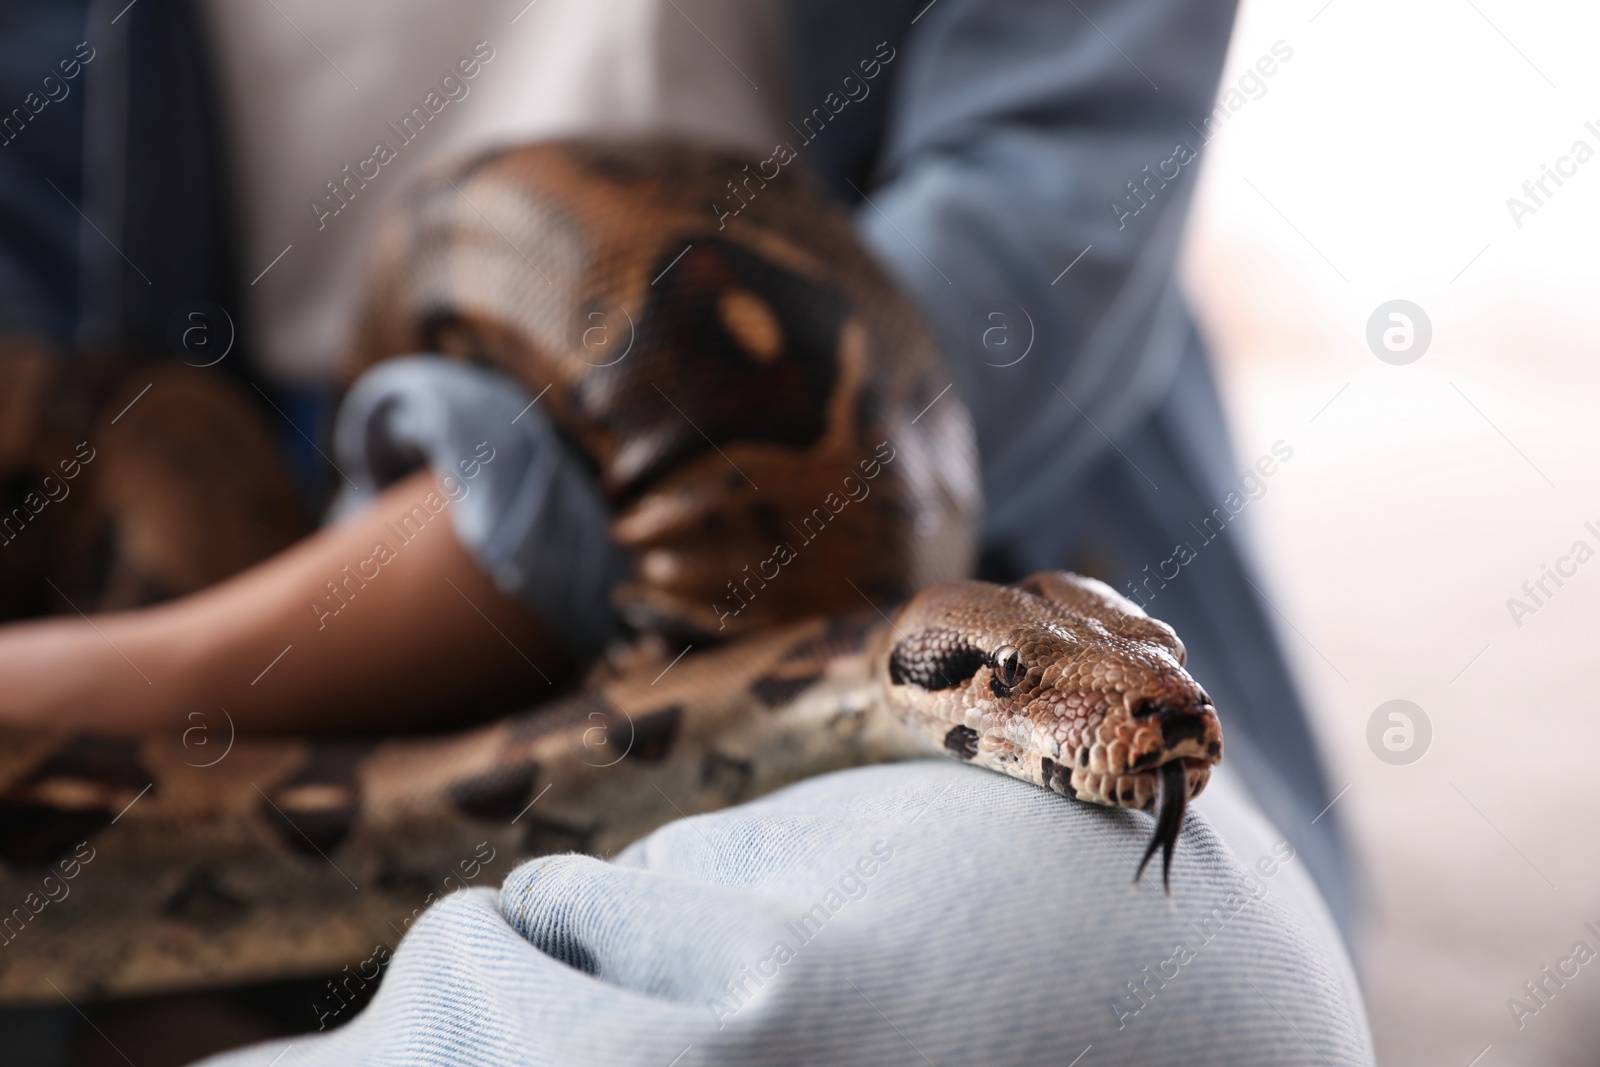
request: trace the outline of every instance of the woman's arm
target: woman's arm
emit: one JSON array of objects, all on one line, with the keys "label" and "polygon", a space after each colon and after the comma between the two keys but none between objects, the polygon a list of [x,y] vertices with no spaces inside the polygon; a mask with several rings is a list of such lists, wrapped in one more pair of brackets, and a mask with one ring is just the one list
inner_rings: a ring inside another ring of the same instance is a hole
[{"label": "woman's arm", "polygon": [[141,734],[184,723],[188,711],[225,707],[240,731],[352,732],[421,725],[427,713],[543,691],[572,666],[547,629],[527,608],[500,591],[461,545],[445,510],[431,512],[423,502],[445,500],[432,474],[423,470],[382,491],[372,506],[217,586],[169,604],[112,615],[53,619],[0,628],[0,721],[32,726]]}]

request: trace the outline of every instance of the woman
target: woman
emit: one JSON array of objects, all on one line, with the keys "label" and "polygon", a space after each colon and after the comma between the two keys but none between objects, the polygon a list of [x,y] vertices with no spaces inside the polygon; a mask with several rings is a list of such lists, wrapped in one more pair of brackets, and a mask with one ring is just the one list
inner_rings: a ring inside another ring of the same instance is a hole
[{"label": "woman", "polygon": [[[1173,263],[1193,176],[1148,177],[1206,119],[1232,17],[1229,5],[1171,0],[1062,6],[1013,0],[936,0],[931,4],[620,5],[611,22],[550,1],[474,9],[493,55],[436,152],[588,128],[670,131],[756,147],[784,138],[855,212],[862,238],[927,315],[977,429],[985,500],[984,576],[1005,579],[1057,565],[1097,571],[1180,631],[1194,672],[1224,711],[1234,781],[1213,786],[1194,876],[1203,933],[1176,935],[1161,913],[1124,908],[1103,879],[1126,866],[1090,822],[1039,813],[1038,797],[957,769],[917,764],[822,778],[763,802],[666,828],[610,865],[568,856],[535,861],[512,875],[499,901],[471,893],[434,910],[407,942],[375,1008],[303,1057],[559,1062],[896,1060],[946,1062],[1087,1054],[1089,1045],[1147,1063],[1371,1057],[1353,982],[1316,890],[1349,925],[1350,880],[1310,735],[1237,534],[1208,535],[1173,576],[1159,568],[1235,487],[1219,403],[1201,345],[1174,286]],[[177,602],[127,615],[23,624],[0,633],[1,712],[13,721],[133,730],[161,729],[192,703],[221,703],[251,730],[416,723],[445,696],[528,694],[530,670],[575,669],[613,630],[605,593],[625,574],[581,465],[540,419],[487,419],[533,401],[503,380],[466,368],[418,364],[361,386],[340,415],[335,441],[381,441],[428,464],[398,478],[355,447],[336,454],[350,508],[341,522],[229,582]],[[359,194],[334,217],[305,208],[307,181],[295,191],[300,230],[250,239],[264,362],[281,372],[330,358],[348,286],[320,284],[347,266],[379,199]],[[242,81],[270,71],[288,98],[370,100],[380,64],[357,70],[356,19],[397,48],[428,34],[416,12],[317,14],[308,6],[243,15],[213,10],[226,75]],[[330,620],[306,610],[307,597],[368,548],[379,525],[452,478],[481,439],[497,456],[543,457],[562,473],[532,504],[483,482],[387,576]],[[865,856],[879,874],[831,927],[781,959],[768,933],[827,893]],[[527,549],[585,562],[566,571],[510,574],[481,532],[514,512],[525,516]],[[566,82],[571,110],[526,119],[518,72],[584,70]],[[638,66],[607,67],[608,49],[632,32],[647,39],[656,77],[627,95]],[[322,44],[290,66],[261,54],[266,26]],[[171,10],[149,0],[126,13],[129,52]],[[235,89],[235,112],[260,117],[285,110],[273,94]],[[1300,1010],[1326,1023],[1310,1051],[1283,1021]],[[272,211],[272,177],[248,169],[245,184]],[[285,150],[259,137],[245,159]],[[263,1047],[236,1062],[266,1064],[278,1050]],[[19,276],[45,260],[15,252]],[[589,45],[587,68],[561,42]]]}]

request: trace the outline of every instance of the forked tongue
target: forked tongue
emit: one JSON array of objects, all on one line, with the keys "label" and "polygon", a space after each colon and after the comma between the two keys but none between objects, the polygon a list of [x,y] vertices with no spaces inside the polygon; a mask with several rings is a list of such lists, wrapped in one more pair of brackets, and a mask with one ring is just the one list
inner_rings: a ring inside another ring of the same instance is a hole
[{"label": "forked tongue", "polygon": [[1183,759],[1172,759],[1158,768],[1156,809],[1157,821],[1151,839],[1136,872],[1134,883],[1138,883],[1146,866],[1159,846],[1163,853],[1162,869],[1164,890],[1170,898],[1170,869],[1174,847],[1183,822],[1187,801],[1187,778]]}]

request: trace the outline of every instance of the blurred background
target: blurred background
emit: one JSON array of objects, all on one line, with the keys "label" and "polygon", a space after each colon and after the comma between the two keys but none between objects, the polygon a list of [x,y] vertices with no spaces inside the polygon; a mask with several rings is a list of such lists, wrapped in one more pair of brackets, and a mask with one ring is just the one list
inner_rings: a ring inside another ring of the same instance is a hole
[{"label": "blurred background", "polygon": [[[1589,815],[1600,803],[1600,722],[1591,709],[1594,619],[1600,618],[1600,562],[1591,559],[1557,583],[1545,576],[1580,540],[1600,552],[1600,493],[1590,488],[1600,451],[1600,374],[1593,357],[1600,229],[1600,76],[1591,57],[1600,11],[1577,3],[1520,5],[1504,0],[1295,0],[1242,7],[1221,88],[1244,99],[1204,148],[1182,270],[1222,379],[1240,467],[1281,439],[1295,450],[1247,516],[1279,625],[1328,756],[1336,804],[1362,862],[1368,911],[1356,954],[1382,1064],[1591,1064],[1600,1059],[1600,961],[1584,964],[1542,1005],[1524,989],[1584,945],[1600,951],[1600,855]],[[240,239],[261,352],[287,382],[338,347],[338,323],[309,317],[300,333],[270,333],[274,307],[349,281],[373,215],[336,220],[325,234],[306,213],[304,193],[359,156],[331,132],[337,120],[366,128],[393,118],[398,94],[381,90],[395,70],[445,68],[469,37],[453,7],[433,11],[440,37],[414,56],[357,48],[333,61],[307,48],[275,4],[255,5],[218,44],[250,138],[235,178],[260,212]],[[648,101],[649,71],[595,85],[555,67],[528,76],[521,123],[555,122],[558,94],[604,106],[699,110],[722,131],[755,128],[758,116],[710,110],[694,72],[676,72],[681,99]],[[280,96],[245,92],[255,79],[242,38],[275,34],[302,65]],[[465,112],[440,135],[438,153],[502,133],[485,113]],[[1397,353],[1368,340],[1375,314],[1380,337],[1392,302],[1407,301],[1412,347]],[[326,128],[303,128],[307,99],[351,99]],[[325,416],[284,389],[277,402],[313,435]],[[558,20],[557,7],[529,5],[517,18]],[[1281,59],[1270,78],[1251,76],[1260,55]],[[287,4],[314,35],[315,5]],[[481,84],[519,61],[510,48]],[[1562,164],[1581,140],[1595,158]],[[1536,203],[1523,186],[1546,178]],[[1545,580],[1537,601],[1523,587]],[[1545,172],[1565,166],[1559,187]]]},{"label": "blurred background", "polygon": [[[1356,952],[1382,1064],[1590,1064],[1600,1057],[1600,967],[1582,966],[1535,1015],[1514,1016],[1508,1002],[1566,958],[1579,940],[1600,949],[1600,860],[1589,815],[1600,800],[1594,762],[1600,731],[1592,700],[1600,566],[1582,566],[1537,607],[1521,589],[1583,540],[1599,549],[1600,508],[1595,347],[1600,161],[1583,166],[1518,225],[1506,203],[1582,140],[1600,150],[1600,100],[1591,53],[1598,13],[1588,5],[1456,0],[1395,5],[1369,0],[1244,5],[1223,79],[1225,88],[1280,39],[1295,53],[1207,146],[1184,266],[1186,283],[1214,348],[1240,456],[1256,456],[1281,437],[1296,451],[1253,511],[1254,534],[1282,629],[1331,763],[1330,777],[1367,878],[1367,934]],[[1409,365],[1380,362],[1366,340],[1369,316],[1397,298],[1419,306],[1432,324],[1431,344]],[[1386,763],[1368,741],[1368,720],[1391,699],[1416,704],[1432,729]],[[1508,597],[1537,608],[1514,619]]]}]

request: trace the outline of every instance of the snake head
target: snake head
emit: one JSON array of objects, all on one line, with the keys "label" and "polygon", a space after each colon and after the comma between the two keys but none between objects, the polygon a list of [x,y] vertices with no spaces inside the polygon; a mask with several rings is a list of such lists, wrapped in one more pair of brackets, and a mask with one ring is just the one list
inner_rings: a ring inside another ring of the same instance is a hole
[{"label": "snake head", "polygon": [[926,588],[902,608],[885,637],[887,654],[877,658],[890,704],[913,730],[940,744],[950,754],[1093,804],[1153,811],[1159,815],[1155,845],[1166,845],[1167,861],[1187,803],[1202,790],[1223,753],[1220,722],[1208,696],[1184,668],[1186,652],[1174,631],[1101,582],[1066,572],[1041,572],[1009,587],[971,581],[943,583]]}]

